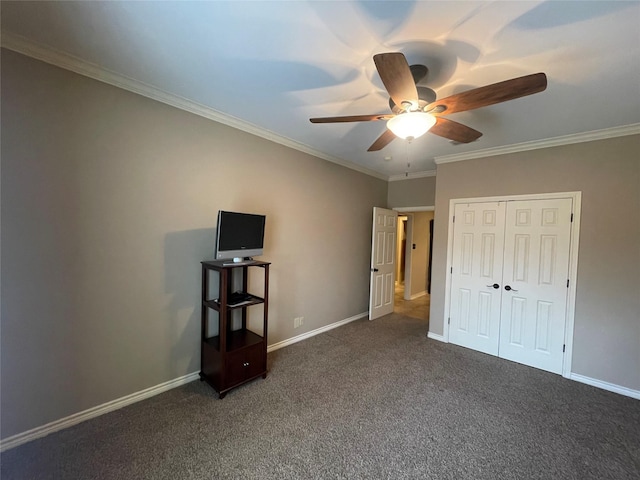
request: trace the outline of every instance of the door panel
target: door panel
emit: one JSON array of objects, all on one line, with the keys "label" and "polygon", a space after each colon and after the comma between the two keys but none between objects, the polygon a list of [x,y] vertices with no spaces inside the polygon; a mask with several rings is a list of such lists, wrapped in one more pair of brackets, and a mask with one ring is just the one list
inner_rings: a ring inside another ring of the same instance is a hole
[{"label": "door panel", "polygon": [[393,312],[394,305],[395,279],[396,239],[397,233],[397,211],[374,207],[373,214],[373,228],[372,239],[369,319],[371,320]]},{"label": "door panel", "polygon": [[506,213],[502,312],[499,352],[500,357],[556,373],[562,373],[566,315],[572,199],[553,199],[509,202]]},{"label": "door panel", "polygon": [[449,338],[450,342],[494,355],[498,354],[501,297],[501,289],[494,289],[493,285],[501,282],[504,233],[505,202],[493,202],[491,203],[457,204],[454,213],[454,233]]}]

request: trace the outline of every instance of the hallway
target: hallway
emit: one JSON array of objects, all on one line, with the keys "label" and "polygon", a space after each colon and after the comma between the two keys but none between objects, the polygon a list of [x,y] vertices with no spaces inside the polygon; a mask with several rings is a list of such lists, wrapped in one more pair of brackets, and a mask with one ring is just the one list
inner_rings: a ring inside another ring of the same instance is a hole
[{"label": "hallway", "polygon": [[394,313],[405,315],[409,317],[423,319],[428,326],[430,302],[430,295],[426,294],[413,300],[406,300],[403,298],[404,294],[404,284],[397,284],[395,288],[394,309]]}]

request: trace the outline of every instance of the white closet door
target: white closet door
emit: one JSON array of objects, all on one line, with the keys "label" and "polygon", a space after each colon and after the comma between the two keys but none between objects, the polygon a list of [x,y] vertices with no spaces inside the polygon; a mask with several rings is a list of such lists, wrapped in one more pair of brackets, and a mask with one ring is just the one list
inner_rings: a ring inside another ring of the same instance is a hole
[{"label": "white closet door", "polygon": [[450,317],[449,342],[494,355],[498,355],[500,320],[502,263],[504,235],[505,202],[456,204],[455,208]]},{"label": "white closet door", "polygon": [[507,202],[506,217],[499,352],[500,357],[556,373],[562,373],[566,317],[572,203],[572,199],[554,199]]}]

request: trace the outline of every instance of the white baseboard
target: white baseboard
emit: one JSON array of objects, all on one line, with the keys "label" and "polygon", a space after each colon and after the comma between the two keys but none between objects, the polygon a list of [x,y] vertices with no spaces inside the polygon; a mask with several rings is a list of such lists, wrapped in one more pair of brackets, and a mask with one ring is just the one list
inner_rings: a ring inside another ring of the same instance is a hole
[{"label": "white baseboard", "polygon": [[41,426],[7,438],[0,441],[0,452],[17,446],[85,421],[116,410],[159,394],[190,382],[199,378],[199,373],[195,372],[144,390],[120,398],[86,410]]},{"label": "white baseboard", "polygon": [[572,373],[569,375],[569,379],[619,394],[640,400],[640,391],[621,386],[584,376],[579,374]]},{"label": "white baseboard", "polygon": [[[605,390],[640,400],[640,391],[636,390],[599,380],[588,377],[579,374],[571,373],[568,378],[575,381],[586,384]],[[446,343],[443,335],[436,334],[429,331],[427,335],[428,338]]]},{"label": "white baseboard", "polygon": [[428,338],[436,340],[441,342],[446,343],[445,339],[443,335],[436,334],[430,331],[429,331],[427,335]]},{"label": "white baseboard", "polygon": [[[0,440],[0,452],[7,450],[36,439],[72,426],[82,422],[116,410],[159,394],[193,381],[199,379],[199,372],[195,372],[146,389],[86,410],[7,438]],[[368,311],[354,316],[269,346],[266,351],[270,352],[341,326],[367,316]]]},{"label": "white baseboard", "polygon": [[427,293],[426,289],[425,291],[420,292],[416,294],[410,296],[410,300],[414,300],[421,297],[426,295]]},{"label": "white baseboard", "polygon": [[[86,410],[10,437],[0,440],[0,452],[1,452],[82,422],[116,410],[159,394],[193,381],[199,379],[199,372],[194,372],[170,381],[146,389]],[[271,352],[368,316],[368,311],[334,323],[268,346],[266,351]],[[640,391],[598,380],[571,372],[569,379],[640,400]],[[435,334],[429,330],[427,337],[431,339],[446,343],[443,335]]]},{"label": "white baseboard", "polygon": [[348,318],[302,334],[268,346],[267,348],[267,352],[271,352],[287,346],[301,341],[322,333],[368,316],[368,312],[364,312]]}]

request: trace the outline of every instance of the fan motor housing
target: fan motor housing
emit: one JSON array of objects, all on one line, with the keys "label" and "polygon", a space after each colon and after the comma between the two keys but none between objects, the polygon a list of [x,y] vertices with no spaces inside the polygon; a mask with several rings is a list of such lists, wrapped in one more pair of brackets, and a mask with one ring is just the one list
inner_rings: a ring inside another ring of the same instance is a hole
[{"label": "fan motor housing", "polygon": [[[427,87],[421,86],[417,86],[418,96],[418,102],[419,110],[423,111],[426,106],[436,100],[436,95],[435,91]],[[391,98],[389,100],[389,105],[393,113],[396,114],[402,113],[406,109],[395,104]]]}]

